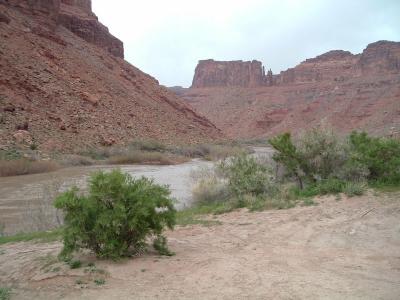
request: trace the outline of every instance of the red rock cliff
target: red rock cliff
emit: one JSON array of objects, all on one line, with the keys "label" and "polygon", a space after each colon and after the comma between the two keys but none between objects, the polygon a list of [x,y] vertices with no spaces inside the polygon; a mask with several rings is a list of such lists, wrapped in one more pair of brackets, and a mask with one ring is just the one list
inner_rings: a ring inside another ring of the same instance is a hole
[{"label": "red rock cliff", "polygon": [[118,39],[109,33],[108,28],[99,22],[97,16],[92,12],[92,8],[91,0],[0,0],[0,4],[8,5],[18,8],[27,13],[32,13],[46,25],[46,27],[54,28],[58,26],[63,26],[81,38],[104,49],[115,56],[122,58],[124,57],[124,52],[123,43]]},{"label": "red rock cliff", "polygon": [[265,73],[261,62],[255,60],[251,61],[215,61],[211,59],[209,60],[200,60],[195,71],[192,87],[196,88],[207,87],[224,87],[229,86],[252,87],[260,86],[264,84],[265,78]]}]

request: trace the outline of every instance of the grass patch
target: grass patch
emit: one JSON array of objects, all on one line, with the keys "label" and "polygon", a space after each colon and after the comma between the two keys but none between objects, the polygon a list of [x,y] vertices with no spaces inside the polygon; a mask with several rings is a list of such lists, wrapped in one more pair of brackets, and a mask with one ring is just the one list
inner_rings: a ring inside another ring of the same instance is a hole
[{"label": "grass patch", "polygon": [[26,159],[19,159],[15,160],[0,160],[0,177],[11,176],[25,175],[30,174],[44,173],[53,171],[58,170],[60,166],[56,162],[50,161],[33,161]]},{"label": "grass patch", "polygon": [[81,261],[79,260],[72,260],[68,262],[68,266],[69,265],[71,269],[77,269],[81,267],[82,265]]},{"label": "grass patch", "polygon": [[9,288],[4,287],[0,287],[0,300],[9,300],[11,297],[11,289]]},{"label": "grass patch", "polygon": [[9,243],[24,242],[30,241],[45,242],[50,242],[60,240],[62,236],[62,229],[55,229],[57,230],[41,232],[23,233],[18,234],[11,236],[1,236],[0,239],[0,245]]},{"label": "grass patch", "polygon": [[94,164],[95,163],[93,159],[89,157],[75,154],[71,154],[69,155],[64,155],[61,159],[61,164],[64,166],[89,166]]},{"label": "grass patch", "polygon": [[214,220],[208,220],[204,219],[204,215],[215,214],[215,215],[230,212],[235,209],[233,206],[227,203],[211,203],[205,204],[197,205],[193,207],[177,212],[176,219],[176,224],[181,226],[196,225],[211,226],[216,225],[220,225],[221,222]]},{"label": "grass patch", "polygon": [[99,286],[101,285],[104,285],[106,283],[105,279],[101,278],[97,279],[96,280],[95,278],[94,283]]}]

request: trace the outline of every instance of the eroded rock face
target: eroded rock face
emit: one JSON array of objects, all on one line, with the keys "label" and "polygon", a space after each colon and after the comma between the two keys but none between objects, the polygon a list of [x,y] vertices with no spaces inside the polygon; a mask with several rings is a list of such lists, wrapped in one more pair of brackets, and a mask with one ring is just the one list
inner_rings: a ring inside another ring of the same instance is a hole
[{"label": "eroded rock face", "polygon": [[88,42],[97,45],[117,57],[124,58],[124,52],[123,43],[118,39],[109,33],[108,28],[99,22],[97,17],[92,11],[92,5],[91,0],[5,0],[0,0],[1,4],[15,7],[20,9],[26,13],[33,13],[36,17],[46,27],[53,29],[61,25]]},{"label": "eroded rock face", "polygon": [[273,75],[271,69],[265,75],[265,69],[260,62],[256,61],[249,62],[235,61],[222,61],[206,60],[200,61],[196,68],[192,86],[193,88],[234,86],[239,87],[255,87],[281,85],[309,83],[327,81],[331,81],[340,82],[350,78],[368,75],[386,74],[390,73],[395,74],[400,72],[400,42],[378,41],[367,46],[367,48],[360,54],[355,55],[348,51],[338,50],[333,50],[313,58],[306,60],[293,68],[283,71],[277,75]]},{"label": "eroded rock face", "polygon": [[361,70],[362,74],[374,74],[391,73],[393,74],[400,73],[400,42],[384,41],[380,41],[368,45],[359,58],[358,65]]},{"label": "eroded rock face", "polygon": [[126,144],[135,139],[155,139],[170,143],[201,143],[223,137],[220,131],[205,118],[195,113],[189,105],[162,86],[153,78],[116,56],[123,57],[122,44],[108,33],[107,28],[100,24],[90,9],[91,2],[79,0],[45,1],[35,1],[17,0],[0,0],[0,13],[8,18],[8,22],[0,22],[0,149],[28,146],[33,140],[40,151],[58,151],[69,152],[101,145]]},{"label": "eroded rock face", "polygon": [[[395,132],[400,132],[400,42],[378,41],[367,46],[361,54],[353,54],[347,51],[334,50],[307,60],[294,67],[275,75],[268,71],[266,75],[266,81],[259,86],[244,89],[241,85],[231,86],[222,85],[212,68],[199,68],[202,73],[196,72],[201,78],[202,88],[179,89],[179,95],[186,99],[200,113],[208,118],[227,135],[233,138],[252,138],[264,136],[270,136],[287,131],[298,133],[305,129],[316,127],[322,123],[328,124],[343,133],[356,129],[365,130],[373,134],[393,136]],[[242,73],[238,73],[237,78],[230,78],[230,82],[241,82]],[[234,72],[228,76],[235,76]]]},{"label": "eroded rock face", "polygon": [[118,39],[109,33],[108,28],[99,22],[96,16],[92,11],[91,7],[92,7],[90,0],[62,0],[60,13],[58,21],[59,23],[83,39],[104,49],[115,56],[122,58],[124,58],[124,52],[123,43]]},{"label": "eroded rock face", "polygon": [[215,61],[211,59],[209,60],[200,60],[195,71],[192,87],[196,88],[207,87],[237,86],[244,87],[254,87],[263,85],[265,81],[265,74],[261,62],[255,60],[251,61]]}]

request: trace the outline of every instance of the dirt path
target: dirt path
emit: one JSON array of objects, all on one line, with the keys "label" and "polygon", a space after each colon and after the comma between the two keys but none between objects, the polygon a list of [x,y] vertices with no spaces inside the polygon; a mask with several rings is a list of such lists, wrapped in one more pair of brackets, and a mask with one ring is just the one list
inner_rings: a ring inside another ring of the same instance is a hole
[{"label": "dirt path", "polygon": [[[51,258],[48,254],[56,255],[60,248],[60,243],[44,244],[21,243],[1,247],[5,252],[0,258],[0,282],[15,285],[15,299],[228,299],[400,299],[400,195],[378,196],[371,195],[337,201],[332,197],[322,199],[316,207],[298,207],[291,210],[250,213],[244,210],[222,215],[217,218],[223,224],[209,227],[194,226],[179,228],[168,234],[170,247],[177,255],[166,259],[152,254],[116,263],[102,261],[96,263],[97,268],[106,270],[104,285],[96,286],[93,282],[95,275],[88,275],[83,269],[71,270],[62,266],[59,271],[56,264],[51,265]],[[82,261],[90,261],[94,257],[82,255]],[[77,279],[89,283],[78,285]],[[49,268],[57,269],[49,272]]]}]

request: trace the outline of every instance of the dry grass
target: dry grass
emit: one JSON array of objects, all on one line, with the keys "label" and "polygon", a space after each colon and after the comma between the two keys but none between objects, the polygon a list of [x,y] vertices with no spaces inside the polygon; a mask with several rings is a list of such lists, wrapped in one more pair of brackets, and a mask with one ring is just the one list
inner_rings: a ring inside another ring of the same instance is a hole
[{"label": "dry grass", "polygon": [[57,170],[59,166],[56,162],[50,161],[33,161],[26,159],[19,159],[17,160],[9,160],[11,161],[4,160],[0,160],[0,177],[22,175],[33,174],[49,172]]},{"label": "dry grass", "polygon": [[107,161],[110,164],[147,164],[168,165],[177,164],[182,163],[188,160],[186,157],[169,154],[158,152],[136,151],[131,151],[131,152],[123,154],[110,157]]},{"label": "dry grass", "polygon": [[61,164],[65,166],[89,166],[94,164],[95,163],[94,160],[88,157],[80,155],[72,154],[68,155],[64,155],[61,160]]}]

